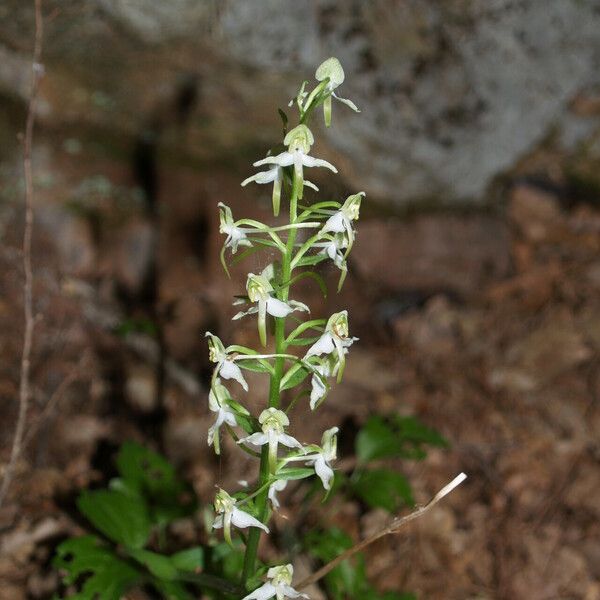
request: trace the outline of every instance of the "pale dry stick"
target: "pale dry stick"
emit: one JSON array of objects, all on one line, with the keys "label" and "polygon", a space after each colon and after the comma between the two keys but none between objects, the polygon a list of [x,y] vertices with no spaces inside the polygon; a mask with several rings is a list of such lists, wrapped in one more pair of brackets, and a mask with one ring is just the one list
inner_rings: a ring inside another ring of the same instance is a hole
[{"label": "pale dry stick", "polygon": [[2,506],[12,479],[17,461],[20,454],[25,428],[30,396],[30,362],[34,324],[32,294],[33,280],[31,254],[31,247],[33,224],[33,177],[31,159],[33,132],[36,105],[39,83],[43,73],[43,67],[40,62],[41,58],[43,34],[42,5],[42,0],[35,0],[35,38],[32,65],[31,91],[27,109],[26,125],[24,138],[23,161],[25,185],[25,221],[22,252],[23,256],[23,266],[25,279],[23,287],[24,297],[24,318],[25,324],[20,374],[19,397],[19,411],[9,461],[6,467],[0,490],[0,507]]},{"label": "pale dry stick", "polygon": [[403,517],[393,519],[387,526],[347,550],[325,565],[320,569],[300,582],[295,589],[301,589],[305,588],[321,579],[342,562],[353,556],[384,536],[396,533],[402,527],[408,523],[420,517],[434,506],[448,494],[464,481],[467,477],[465,473],[461,473],[444,487],[425,505],[418,508],[411,513]]}]

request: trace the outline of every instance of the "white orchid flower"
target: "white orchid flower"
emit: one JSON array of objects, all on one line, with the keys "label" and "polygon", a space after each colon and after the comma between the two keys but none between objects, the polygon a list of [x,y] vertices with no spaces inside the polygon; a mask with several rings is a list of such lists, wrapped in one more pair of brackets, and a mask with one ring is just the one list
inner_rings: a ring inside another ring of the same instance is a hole
[{"label": "white orchid flower", "polygon": [[233,427],[237,425],[236,415],[231,409],[228,403],[231,399],[230,394],[219,378],[217,378],[211,388],[209,395],[209,407],[211,411],[217,413],[216,419],[213,425],[209,428],[207,442],[209,446],[213,444],[216,455],[220,454],[220,447],[219,432],[220,428],[224,423]]},{"label": "white orchid flower", "polygon": [[270,529],[251,515],[235,507],[237,501],[233,498],[223,489],[219,489],[215,497],[214,506],[215,510],[218,515],[213,524],[213,529],[218,529],[223,528],[224,532],[224,537],[228,544],[232,545],[231,536],[231,525],[241,528],[254,527],[260,528],[268,534]]},{"label": "white orchid flower", "polygon": [[279,509],[280,504],[277,498],[277,494],[285,489],[289,481],[281,479],[274,482],[269,486],[268,493],[268,498],[271,502],[273,509]]},{"label": "white orchid flower", "polygon": [[204,336],[209,338],[208,342],[209,346],[209,357],[212,362],[217,363],[213,378],[220,376],[224,379],[232,379],[238,382],[246,392],[248,389],[248,385],[239,367],[235,364],[234,359],[229,357],[221,340],[211,332],[207,332]]},{"label": "white orchid flower", "polygon": [[282,167],[278,165],[274,165],[270,170],[263,171],[245,179],[241,184],[242,188],[251,182],[255,182],[258,184],[264,184],[273,183],[272,203],[274,216],[278,216],[279,212],[281,195],[281,191],[283,179],[283,171]]},{"label": "white orchid flower", "polygon": [[288,146],[288,150],[275,156],[269,156],[252,164],[253,166],[270,165],[274,165],[282,167],[293,165],[298,183],[298,198],[303,198],[303,192],[304,183],[303,172],[303,167],[325,167],[337,174],[337,169],[330,163],[324,160],[309,156],[310,149],[314,142],[314,136],[306,125],[301,124],[296,127],[287,133],[284,139],[284,144]]},{"label": "white orchid flower", "polygon": [[219,232],[227,235],[224,245],[225,248],[230,248],[234,255],[237,251],[239,246],[244,246],[251,247],[252,245],[246,234],[253,230],[237,226],[233,219],[232,212],[228,206],[221,202],[218,203],[220,221]]},{"label": "white orchid flower", "polygon": [[316,474],[321,480],[325,490],[329,491],[331,487],[331,483],[334,473],[330,463],[337,459],[337,439],[338,427],[334,427],[325,431],[322,437],[322,442],[321,447],[314,453],[310,453],[305,457],[307,466],[313,466]]},{"label": "white orchid flower", "polygon": [[268,314],[277,318],[285,317],[296,310],[302,310],[310,313],[308,306],[300,302],[292,300],[285,302],[274,297],[275,291],[271,284],[267,275],[263,274],[257,275],[250,273],[247,280],[247,290],[249,300],[258,305],[244,311],[238,313],[233,317],[233,321],[239,319],[247,315],[258,313],[258,328],[260,340],[264,347],[266,344],[266,315]]},{"label": "white orchid flower", "polygon": [[324,400],[329,390],[329,387],[325,379],[331,375],[331,368],[328,360],[324,360],[320,365],[315,366],[311,380],[310,406],[311,410],[315,410],[320,403]]},{"label": "white orchid flower", "polygon": [[269,460],[270,472],[274,474],[277,460],[278,445],[281,444],[289,448],[294,448],[303,449],[302,443],[284,432],[285,427],[289,426],[289,420],[286,414],[282,411],[271,406],[270,408],[263,410],[259,417],[259,422],[262,428],[262,432],[256,432],[245,438],[239,440],[238,443],[249,443],[256,446],[262,446],[268,443],[269,451]]},{"label": "white orchid flower", "polygon": [[337,233],[345,233],[347,237],[346,256],[351,249],[355,238],[355,234],[351,223],[359,218],[360,207],[362,199],[365,195],[364,191],[359,193],[349,196],[345,201],[341,208],[328,218],[320,232],[322,234],[330,232]]},{"label": "white orchid flower", "polygon": [[359,338],[349,337],[348,322],[348,312],[345,310],[334,314],[329,319],[326,325],[325,331],[317,341],[309,349],[304,358],[306,359],[312,356],[330,355],[335,352],[337,356],[337,365],[336,369],[338,377],[338,381],[340,381],[344,370],[346,349]]},{"label": "white orchid flower", "polygon": [[[244,180],[241,184],[242,188],[252,181],[258,184],[264,184],[273,183],[272,203],[274,216],[278,216],[280,209],[281,193],[283,178],[283,168],[278,165],[274,165],[272,168],[266,171],[262,171]],[[311,188],[316,191],[319,191],[318,187],[307,179],[302,182],[306,186]]]},{"label": "white orchid flower", "polygon": [[340,279],[338,285],[339,292],[346,278],[348,269],[346,261],[347,249],[351,244],[351,242],[346,231],[339,233],[335,233],[325,241],[313,243],[312,248],[321,248],[318,254],[325,255],[331,259],[336,267],[341,270]]},{"label": "white orchid flower", "polygon": [[335,94],[335,90],[345,81],[345,74],[340,62],[337,58],[331,57],[322,63],[316,70],[315,77],[318,81],[323,81],[328,78],[329,80],[326,86],[326,91],[330,93],[325,99],[323,103],[324,109],[324,119],[327,127],[331,126],[331,111],[332,105],[331,96],[349,107],[357,113],[361,112],[351,100],[342,98]]},{"label": "white orchid flower", "polygon": [[267,582],[243,598],[242,600],[268,600],[275,597],[279,600],[286,598],[309,598],[309,596],[294,589],[291,585],[293,574],[293,566],[290,564],[270,568],[267,573]]}]

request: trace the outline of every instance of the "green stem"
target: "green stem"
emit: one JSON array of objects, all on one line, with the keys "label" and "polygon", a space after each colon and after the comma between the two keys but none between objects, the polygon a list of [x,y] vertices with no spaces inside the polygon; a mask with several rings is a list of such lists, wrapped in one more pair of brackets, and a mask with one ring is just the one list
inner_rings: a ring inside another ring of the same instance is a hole
[{"label": "green stem", "polygon": [[[257,511],[257,518],[264,523],[267,517],[268,505],[268,482],[270,477],[268,455],[268,447],[264,445],[261,452],[259,486],[262,490],[256,497],[255,504]],[[249,532],[244,561],[242,577],[242,585],[245,586],[249,578],[253,576],[255,572],[257,553],[262,532],[260,528],[252,527]],[[280,383],[283,376],[285,361],[284,356],[278,356],[275,361],[274,370],[270,378],[269,401],[269,407],[280,408]],[[291,263],[296,236],[297,228],[291,228],[288,237],[282,264],[281,282],[286,282],[290,282],[292,269]],[[281,355],[285,353],[285,318],[275,318],[275,353]],[[290,204],[290,225],[295,224],[297,217],[298,183],[294,174]],[[280,288],[277,293],[278,298],[283,301],[287,301],[289,294],[289,284]]]}]

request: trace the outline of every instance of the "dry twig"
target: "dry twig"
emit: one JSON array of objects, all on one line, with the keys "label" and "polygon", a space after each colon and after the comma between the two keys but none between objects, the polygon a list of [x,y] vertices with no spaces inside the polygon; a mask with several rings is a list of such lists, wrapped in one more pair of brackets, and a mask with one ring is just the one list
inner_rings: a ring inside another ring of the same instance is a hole
[{"label": "dry twig", "polygon": [[35,0],[35,39],[32,66],[30,98],[28,104],[24,139],[23,160],[25,187],[25,223],[22,249],[24,274],[24,316],[25,324],[20,374],[19,399],[19,411],[9,461],[6,467],[0,490],[0,507],[2,506],[12,479],[17,461],[20,454],[25,428],[30,396],[30,362],[34,324],[32,294],[33,280],[31,254],[31,245],[33,225],[33,178],[31,158],[34,121],[38,89],[40,80],[43,74],[43,67],[40,62],[41,58],[43,34],[42,5],[42,0]]},{"label": "dry twig", "polygon": [[418,508],[411,513],[403,517],[393,519],[387,526],[347,550],[325,565],[319,570],[303,580],[295,587],[298,589],[303,589],[318,581],[326,575],[343,561],[348,559],[379,539],[387,535],[397,533],[399,529],[408,523],[420,517],[434,506],[455,488],[463,482],[467,477],[465,473],[461,473],[444,487],[425,505]]}]

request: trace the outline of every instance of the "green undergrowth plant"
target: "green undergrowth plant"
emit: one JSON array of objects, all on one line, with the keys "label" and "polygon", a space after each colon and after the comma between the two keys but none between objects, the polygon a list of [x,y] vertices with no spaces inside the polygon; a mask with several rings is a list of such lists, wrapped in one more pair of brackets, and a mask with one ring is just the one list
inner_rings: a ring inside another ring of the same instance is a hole
[{"label": "green undergrowth plant", "polygon": [[[259,273],[247,273],[246,290],[232,302],[238,309],[232,320],[256,318],[258,348],[225,343],[216,335],[207,331],[209,357],[214,364],[207,404],[216,417],[206,439],[217,455],[222,451],[221,436],[231,436],[238,448],[257,462],[251,481],[234,490],[217,489],[208,544],[169,554],[165,535],[172,520],[194,513],[198,504],[164,458],[135,444],[125,444],[117,459],[119,477],[105,490],[83,492],[77,506],[102,536],[91,535],[61,543],[55,564],[66,573],[65,583],[80,589],[73,598],[114,600],[135,584],[149,586],[167,599],[182,600],[198,597],[199,591],[209,597],[260,600],[306,597],[303,582],[293,582],[293,565],[285,560],[277,564],[264,564],[259,558],[260,537],[271,534],[271,517],[280,507],[280,495],[286,487],[306,485],[307,496],[322,488],[325,503],[334,491],[358,498],[364,504],[393,512],[414,502],[409,483],[402,475],[384,465],[387,458],[423,458],[426,445],[444,446],[444,439],[415,419],[396,416],[370,418],[356,438],[357,463],[349,474],[334,476],[333,465],[337,457],[338,426],[324,430],[320,440],[305,444],[294,437],[293,421],[301,413],[303,419],[316,419],[332,385],[343,377],[348,352],[357,339],[350,334],[348,311],[342,308],[328,317],[315,316],[296,296],[296,283],[310,278],[326,293],[326,283],[314,267],[329,261],[339,270],[339,291],[348,273],[347,260],[356,238],[355,226],[365,194],[362,190],[342,199],[308,200],[318,189],[308,178],[307,170],[319,168],[338,173],[334,165],[313,155],[314,137],[308,124],[320,108],[327,128],[331,125],[333,99],[359,113],[355,104],[336,93],[346,77],[337,58],[329,58],[316,69],[314,86],[305,80],[289,106],[296,109],[296,123],[292,128],[288,115],[280,109],[283,127],[280,143],[253,165],[264,168],[241,183],[270,184],[274,225],[243,217],[236,220],[229,205],[219,202],[220,232],[226,236],[220,256],[224,271],[259,252],[267,256]],[[364,558],[358,556],[328,573],[325,587],[332,598],[406,599],[411,596],[395,593],[379,595],[365,578]],[[317,561],[327,561],[351,542],[340,530],[323,527],[303,536],[307,552]],[[268,393],[259,412],[252,412],[244,398],[250,389],[244,373],[250,371],[268,378]]]}]

